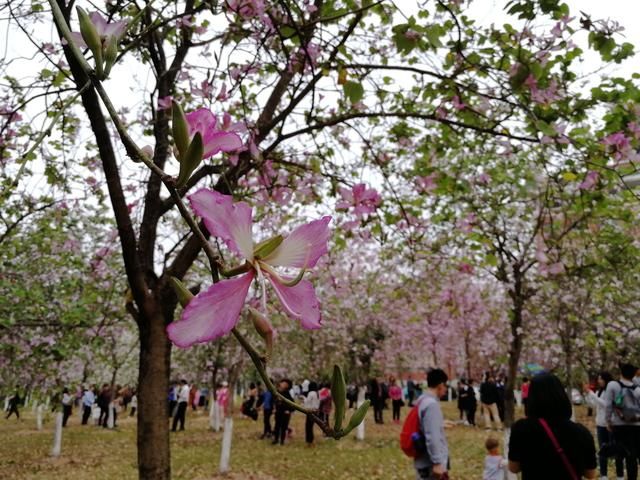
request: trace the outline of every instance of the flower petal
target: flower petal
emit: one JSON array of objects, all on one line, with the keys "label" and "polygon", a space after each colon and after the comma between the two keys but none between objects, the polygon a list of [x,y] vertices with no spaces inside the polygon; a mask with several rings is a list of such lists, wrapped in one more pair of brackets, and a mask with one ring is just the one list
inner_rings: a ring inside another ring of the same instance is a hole
[{"label": "flower petal", "polygon": [[125,35],[127,29],[128,23],[127,21],[114,21],[107,24],[104,31],[105,36],[114,36],[119,39]]},{"label": "flower petal", "polygon": [[[315,294],[313,285],[307,280],[302,280],[296,285],[292,287],[288,287],[278,282],[274,277],[267,275],[282,305],[290,316],[300,320],[304,329],[317,329],[321,327],[321,315],[319,303]],[[284,281],[290,281],[285,278]]]},{"label": "flower petal", "polygon": [[242,148],[243,144],[241,138],[236,134],[232,132],[209,130],[203,136],[203,144],[204,146],[203,159],[214,155],[221,151],[226,152],[234,151]]},{"label": "flower petal", "polygon": [[211,129],[215,129],[217,122],[215,115],[209,110],[205,108],[201,108],[184,115],[188,125],[189,136],[192,137],[199,131],[204,138],[206,132]]},{"label": "flower petal", "polygon": [[211,235],[221,238],[231,250],[249,260],[253,260],[252,221],[252,209],[246,202],[234,202],[232,197],[215,191],[203,188],[189,196],[192,208],[203,220]]},{"label": "flower petal", "polygon": [[216,339],[228,333],[236,324],[247,295],[249,288],[254,277],[254,271],[238,277],[221,281],[214,284],[191,300],[184,310],[180,321],[175,321],[167,326],[167,333],[171,341],[178,347],[185,348],[197,343],[202,343]]},{"label": "flower petal", "polygon": [[[86,43],[80,32],[71,32],[71,36],[73,41],[76,45],[77,47],[82,49],[87,47]],[[64,37],[61,41],[62,45],[67,45],[68,43]]]},{"label": "flower petal", "polygon": [[327,244],[330,235],[330,231],[328,225],[332,218],[331,216],[325,216],[318,220],[313,221],[298,227],[288,236],[283,241],[276,250],[275,250],[262,261],[274,266],[283,266],[301,268],[313,268],[316,264],[319,258],[328,251]]},{"label": "flower petal", "polygon": [[95,11],[88,14],[90,19],[94,26],[97,32],[100,37],[107,36],[106,31],[108,27],[108,22],[99,12]]}]

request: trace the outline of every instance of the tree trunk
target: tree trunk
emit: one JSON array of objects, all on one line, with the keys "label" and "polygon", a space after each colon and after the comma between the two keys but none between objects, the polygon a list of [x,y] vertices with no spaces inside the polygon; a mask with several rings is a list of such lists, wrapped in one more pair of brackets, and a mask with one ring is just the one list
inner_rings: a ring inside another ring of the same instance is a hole
[{"label": "tree trunk", "polygon": [[467,377],[467,381],[472,378],[471,373],[471,350],[470,343],[469,332],[465,332],[464,338],[465,360],[465,368]]},{"label": "tree trunk", "polygon": [[512,297],[513,305],[511,313],[511,337],[509,351],[507,381],[505,385],[504,400],[505,406],[504,423],[506,428],[510,428],[514,422],[515,418],[515,397],[514,393],[518,371],[518,366],[522,350],[523,342],[523,337],[521,331],[523,321],[522,316],[523,305],[524,301],[520,294],[518,287],[520,283],[517,279],[515,291],[510,292]]},{"label": "tree trunk", "polygon": [[169,480],[171,475],[170,462],[169,437],[168,408],[167,395],[169,387],[170,365],[170,344],[165,333],[165,319],[157,303],[155,302],[147,312],[140,311],[140,317],[138,322],[140,333],[140,349],[138,387],[139,409],[137,417],[137,439],[139,478],[146,480]]}]

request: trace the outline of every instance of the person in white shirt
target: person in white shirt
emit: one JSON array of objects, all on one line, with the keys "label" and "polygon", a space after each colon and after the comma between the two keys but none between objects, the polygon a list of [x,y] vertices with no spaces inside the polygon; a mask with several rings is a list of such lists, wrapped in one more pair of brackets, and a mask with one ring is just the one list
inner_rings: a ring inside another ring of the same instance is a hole
[{"label": "person in white shirt", "polygon": [[188,404],[190,388],[186,380],[182,379],[180,383],[181,385],[178,391],[177,398],[178,403],[177,408],[177,412],[174,416],[172,428],[172,431],[175,432],[179,422],[180,424],[180,429],[182,432],[185,428],[185,417]]},{"label": "person in white shirt", "polygon": [[83,394],[82,401],[83,414],[82,419],[82,426],[87,424],[92,412],[92,409],[96,399],[95,394],[92,388],[86,388]]},{"label": "person in white shirt", "polygon": [[131,409],[130,413],[130,417],[132,417],[135,415],[137,408],[138,399],[137,398],[137,392],[134,390],[132,393],[132,395],[130,403]]},{"label": "person in white shirt", "polygon": [[302,383],[301,382],[301,386],[302,396],[303,394],[305,397],[309,390],[309,386],[311,382],[307,379],[304,379]]},{"label": "person in white shirt", "polygon": [[[304,407],[309,410],[316,412],[319,410],[320,402],[318,392],[318,386],[316,382],[309,382],[308,391],[307,395],[304,398]],[[314,440],[314,434],[313,430],[314,426],[314,422],[311,416],[307,416],[305,426],[305,439],[307,446],[313,446]]]},{"label": "person in white shirt", "polygon": [[[596,416],[595,420],[596,426],[596,433],[599,449],[598,456],[599,464],[599,468],[601,479],[608,479],[608,464],[607,445],[610,445],[613,438],[610,431],[607,428],[607,423],[605,415],[606,409],[606,404],[604,396],[607,386],[613,379],[612,375],[608,372],[601,372],[597,379],[597,392],[590,391],[589,385],[585,385],[584,389],[586,402],[596,409]],[[624,476],[623,458],[620,456],[615,456],[616,475],[618,480],[622,480]]]}]

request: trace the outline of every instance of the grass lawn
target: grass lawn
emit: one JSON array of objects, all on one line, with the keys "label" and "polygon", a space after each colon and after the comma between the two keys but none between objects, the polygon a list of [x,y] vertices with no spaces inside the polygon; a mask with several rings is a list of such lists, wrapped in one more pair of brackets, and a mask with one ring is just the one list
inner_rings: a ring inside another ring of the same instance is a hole
[{"label": "grass lawn", "polygon": [[[257,422],[235,416],[231,463],[232,473],[226,478],[263,480],[372,479],[414,479],[411,461],[403,455],[398,446],[398,437],[401,426],[390,423],[375,425],[371,417],[367,417],[365,442],[358,442],[353,435],[338,442],[318,437],[316,448],[306,448],[304,441],[304,417],[295,413],[292,419],[293,436],[285,446],[272,446],[270,441],[258,439],[261,429],[261,417]],[[53,416],[46,422],[43,431],[37,431],[34,416],[29,409],[24,409],[21,421],[0,419],[4,436],[0,445],[0,479],[111,480],[137,479],[135,440],[135,419],[122,418],[116,431],[91,426],[81,426],[75,410],[63,435],[61,458],[54,459],[49,456],[53,435]],[[187,430],[171,435],[172,469],[174,479],[194,480],[216,478],[222,434],[208,431],[208,418],[204,412],[189,412],[187,417]],[[447,431],[451,456],[451,479],[456,480],[481,479],[484,453],[483,444],[489,432],[458,425]],[[456,419],[457,412],[454,405],[444,403],[445,415],[450,419]],[[592,419],[584,417],[584,410],[579,407],[578,418],[592,428]],[[385,420],[391,413],[385,411]]]}]

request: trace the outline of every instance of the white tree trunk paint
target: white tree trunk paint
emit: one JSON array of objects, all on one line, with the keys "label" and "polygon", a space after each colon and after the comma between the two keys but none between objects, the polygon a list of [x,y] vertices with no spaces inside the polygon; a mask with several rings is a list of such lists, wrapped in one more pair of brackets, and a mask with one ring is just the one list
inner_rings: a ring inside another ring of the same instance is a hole
[{"label": "white tree trunk paint", "polygon": [[37,430],[42,430],[43,426],[43,415],[42,417],[43,409],[43,405],[41,404],[37,406],[36,421],[37,426]]},{"label": "white tree trunk paint", "polygon": [[110,430],[114,428],[115,421],[114,414],[115,406],[112,402],[111,404],[110,402],[108,410],[108,415],[107,426]]},{"label": "white tree trunk paint", "polygon": [[4,407],[4,411],[8,411],[9,409],[9,396],[8,396],[6,397],[5,398]]},{"label": "white tree trunk paint", "polygon": [[48,410],[50,406],[50,398],[47,394],[45,402],[45,409],[47,409]]},{"label": "white tree trunk paint", "polygon": [[61,453],[62,432],[63,412],[57,412],[56,416],[53,447],[51,452],[51,456],[55,457],[59,457]]},{"label": "white tree trunk paint", "polygon": [[[365,439],[365,423],[366,419],[362,419],[364,420],[356,427],[356,439],[362,441]],[[357,401],[356,405],[358,409],[365,401],[365,387],[360,387],[358,391]]]},{"label": "white tree trunk paint", "polygon": [[231,446],[233,426],[233,420],[230,416],[225,418],[221,451],[220,464],[219,468],[219,472],[223,474],[228,472],[230,468],[230,462]]},{"label": "white tree trunk paint", "polygon": [[213,426],[212,424],[213,429],[215,432],[219,432],[221,430],[222,426],[222,410],[220,406],[216,401],[213,405],[213,416],[212,420]]},{"label": "white tree trunk paint", "polygon": [[214,420],[215,411],[214,413],[216,402],[213,397],[213,395],[210,395],[209,417],[209,425],[212,430],[215,430],[215,418]]}]

